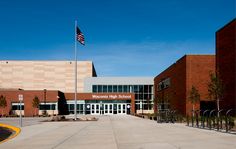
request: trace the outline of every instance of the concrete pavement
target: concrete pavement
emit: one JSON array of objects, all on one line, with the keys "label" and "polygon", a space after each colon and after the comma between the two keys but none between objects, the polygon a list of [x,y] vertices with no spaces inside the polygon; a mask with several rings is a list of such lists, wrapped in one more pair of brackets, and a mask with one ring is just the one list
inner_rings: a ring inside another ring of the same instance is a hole
[{"label": "concrete pavement", "polygon": [[[42,123],[41,121],[49,120],[52,118],[48,117],[23,117],[22,120],[22,125],[23,127],[37,124]],[[2,123],[18,127],[20,127],[20,119],[19,117],[11,118],[6,118],[2,117],[1,119],[0,117],[0,123]]]},{"label": "concrete pavement", "polygon": [[199,129],[195,128],[187,127],[182,124],[158,124],[154,121],[139,118],[127,115],[115,115],[113,116],[99,116],[99,121],[81,122],[46,122],[23,127],[21,133],[17,137],[2,144],[0,144],[0,148],[15,149],[49,149],[53,148],[60,149],[68,149],[66,148],[75,149],[94,149],[92,148],[101,149],[154,149],[158,148],[163,149],[199,149],[197,148],[206,149],[236,149],[236,135],[221,133],[213,131]]}]

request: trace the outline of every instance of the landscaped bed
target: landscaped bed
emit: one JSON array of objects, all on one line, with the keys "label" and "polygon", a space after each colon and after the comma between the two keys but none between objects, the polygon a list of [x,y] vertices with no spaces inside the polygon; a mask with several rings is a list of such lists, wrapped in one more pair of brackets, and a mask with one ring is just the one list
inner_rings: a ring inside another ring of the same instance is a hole
[{"label": "landscaped bed", "polygon": [[72,121],[70,122],[75,121],[97,121],[98,119],[99,118],[93,117],[85,117],[87,116],[80,117],[75,120],[72,118],[67,118],[64,116],[53,116],[50,120],[46,120],[42,122],[57,122]]},{"label": "landscaped bed", "polygon": [[0,127],[0,142],[1,142],[6,139],[10,137],[14,132],[13,131],[9,129],[4,127]]}]

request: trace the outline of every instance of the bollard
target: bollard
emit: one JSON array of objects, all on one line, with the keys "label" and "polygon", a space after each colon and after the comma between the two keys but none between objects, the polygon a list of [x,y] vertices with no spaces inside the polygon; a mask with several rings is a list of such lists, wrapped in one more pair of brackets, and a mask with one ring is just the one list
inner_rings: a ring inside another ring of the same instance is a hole
[{"label": "bollard", "polygon": [[192,123],[192,128],[194,125],[194,120],[192,115],[191,119]]},{"label": "bollard", "polygon": [[228,133],[228,119],[226,115],[225,120],[226,133],[227,131]]},{"label": "bollard", "polygon": [[219,131],[219,117],[217,117],[217,131]]},{"label": "bollard", "polygon": [[189,126],[189,118],[188,114],[186,118],[187,120],[187,126]]},{"label": "bollard", "polygon": [[209,127],[210,131],[212,126],[211,125],[211,116],[209,119]]},{"label": "bollard", "polygon": [[210,117],[206,116],[206,126],[204,127],[209,127],[209,118]]},{"label": "bollard", "polygon": [[222,123],[223,119],[222,121],[222,115],[220,118],[220,129],[223,129],[223,121]]},{"label": "bollard", "polygon": [[196,113],[196,125],[199,129],[199,124],[198,113]]},{"label": "bollard", "polygon": [[205,120],[203,115],[201,118],[202,128],[204,128],[204,126]]},{"label": "bollard", "polygon": [[212,121],[213,123],[212,127],[213,127],[214,130],[215,128],[215,121],[216,117],[214,116]]}]

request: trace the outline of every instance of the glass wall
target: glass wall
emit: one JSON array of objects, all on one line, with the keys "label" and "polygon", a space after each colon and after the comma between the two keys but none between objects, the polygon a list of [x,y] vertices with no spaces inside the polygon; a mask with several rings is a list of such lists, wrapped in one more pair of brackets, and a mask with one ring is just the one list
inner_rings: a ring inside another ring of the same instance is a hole
[{"label": "glass wall", "polygon": [[24,110],[24,103],[21,104],[21,109],[20,107],[20,103],[12,103],[12,110],[21,110],[19,109]]},{"label": "glass wall", "polygon": [[39,110],[56,110],[56,103],[49,103],[43,104],[45,103],[40,103],[39,108]]},{"label": "glass wall", "polygon": [[[77,104],[77,114],[83,114],[84,112],[84,104]],[[67,103],[69,114],[74,114],[74,104],[73,103],[69,103],[68,105]]]},{"label": "glass wall", "polygon": [[138,110],[142,109],[145,110],[152,110],[153,108],[153,85],[93,85],[92,88],[92,92],[95,93],[135,93],[135,109]]}]

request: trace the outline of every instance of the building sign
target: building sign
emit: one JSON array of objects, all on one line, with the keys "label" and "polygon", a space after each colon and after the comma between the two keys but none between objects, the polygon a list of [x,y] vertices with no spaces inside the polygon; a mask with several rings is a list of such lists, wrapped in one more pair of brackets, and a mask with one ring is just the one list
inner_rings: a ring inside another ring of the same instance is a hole
[{"label": "building sign", "polygon": [[121,94],[113,95],[108,95],[110,94],[106,95],[96,95],[92,94],[92,99],[110,99],[114,100],[125,99],[131,99],[131,95],[119,95]]},{"label": "building sign", "polygon": [[20,94],[18,96],[19,101],[23,101],[23,96],[24,95]]}]

